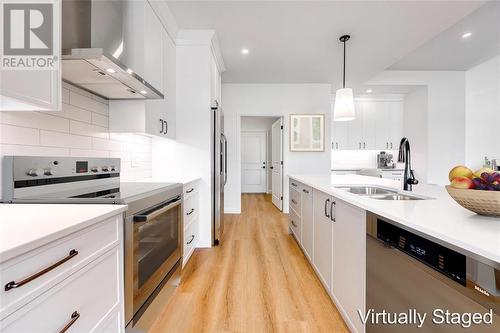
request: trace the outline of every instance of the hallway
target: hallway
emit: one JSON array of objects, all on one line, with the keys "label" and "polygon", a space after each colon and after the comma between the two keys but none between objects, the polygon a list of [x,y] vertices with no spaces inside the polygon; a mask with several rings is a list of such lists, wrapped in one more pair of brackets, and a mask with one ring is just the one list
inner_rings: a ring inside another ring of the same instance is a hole
[{"label": "hallway", "polygon": [[261,194],[243,194],[242,199],[242,215],[225,215],[225,230],[221,246],[209,249],[197,249],[183,273],[182,282],[171,301],[153,327],[150,333],[184,332],[331,332],[340,333],[349,332],[340,315],[321,285],[300,249],[288,231],[288,218],[272,205],[270,196]]}]

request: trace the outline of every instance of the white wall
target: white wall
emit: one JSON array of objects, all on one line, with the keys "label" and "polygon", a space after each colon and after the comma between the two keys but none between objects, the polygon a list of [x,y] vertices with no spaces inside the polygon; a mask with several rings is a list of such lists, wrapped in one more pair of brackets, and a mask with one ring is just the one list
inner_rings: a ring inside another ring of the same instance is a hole
[{"label": "white wall", "polygon": [[[329,146],[330,138],[330,117],[331,109],[330,102],[331,86],[327,84],[222,84],[222,97],[225,116],[225,133],[228,139],[228,182],[225,189],[225,212],[237,213],[241,212],[241,163],[240,142],[241,116],[284,116],[284,211],[288,213],[288,174],[301,173],[325,173],[330,172],[331,162],[331,151]],[[289,116],[293,113],[325,113],[325,152],[289,152]]]},{"label": "white wall", "polygon": [[428,164],[427,160],[428,152],[428,128],[427,123],[428,103],[427,96],[428,92],[426,87],[423,87],[406,95],[404,101],[404,119],[403,134],[409,139],[411,144],[412,166],[415,171],[415,175],[419,182],[424,183],[428,183]]},{"label": "white wall", "polygon": [[427,85],[427,119],[426,123],[428,144],[427,148],[427,182],[444,185],[448,183],[448,172],[454,165],[465,164],[465,73],[460,71],[385,71],[365,84],[370,85]]},{"label": "white wall", "polygon": [[[334,150],[332,152],[332,170],[347,170],[352,169],[373,168],[377,168],[377,156],[382,150]],[[384,151],[389,154],[393,154],[394,162],[398,161],[397,160],[397,150],[383,150]]]},{"label": "white wall", "polygon": [[50,156],[108,157],[121,158],[121,179],[126,180],[134,180],[151,177],[151,138],[142,135],[119,133],[110,133],[108,129],[108,106],[107,101],[71,85],[63,83],[62,95],[63,99],[62,110],[55,112],[0,112],[0,157],[7,155]]},{"label": "white wall", "polygon": [[271,162],[272,157],[271,152],[272,147],[271,142],[271,130],[272,124],[279,118],[275,117],[255,117],[251,116],[249,117],[242,117],[241,122],[241,131],[243,132],[248,131],[246,132],[259,131],[266,132],[266,138],[267,142],[266,151],[266,162],[267,170],[266,168],[267,180],[267,193],[270,193],[272,188],[272,171],[269,167]]},{"label": "white wall", "polygon": [[485,155],[490,159],[495,158],[500,159],[500,55],[469,70],[465,73],[466,79],[466,88],[465,92],[466,102],[466,144],[465,149],[467,166],[476,169],[482,167]]}]

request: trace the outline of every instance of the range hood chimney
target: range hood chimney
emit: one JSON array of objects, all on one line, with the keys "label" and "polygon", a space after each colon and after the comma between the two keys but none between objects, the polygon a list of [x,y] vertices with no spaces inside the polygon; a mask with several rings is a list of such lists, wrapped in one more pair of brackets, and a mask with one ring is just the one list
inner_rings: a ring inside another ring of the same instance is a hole
[{"label": "range hood chimney", "polygon": [[106,99],[164,99],[163,94],[139,76],[133,69],[127,66],[123,34],[124,0],[62,0],[62,77],[65,81]]}]

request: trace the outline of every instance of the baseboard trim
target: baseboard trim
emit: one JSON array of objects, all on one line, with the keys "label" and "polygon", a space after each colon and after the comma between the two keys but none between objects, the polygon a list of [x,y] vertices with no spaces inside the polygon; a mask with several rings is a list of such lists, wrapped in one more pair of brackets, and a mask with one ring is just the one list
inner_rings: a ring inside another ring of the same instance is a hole
[{"label": "baseboard trim", "polygon": [[241,214],[241,209],[229,208],[224,208],[224,214]]}]

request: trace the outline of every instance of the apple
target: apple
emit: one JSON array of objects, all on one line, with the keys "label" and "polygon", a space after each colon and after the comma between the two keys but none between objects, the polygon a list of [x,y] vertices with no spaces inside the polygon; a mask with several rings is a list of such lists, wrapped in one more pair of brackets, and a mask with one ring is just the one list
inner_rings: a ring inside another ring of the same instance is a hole
[{"label": "apple", "polygon": [[[471,169],[470,169],[465,166],[461,166],[461,165],[453,168],[449,173],[449,178],[450,182],[455,178],[459,177],[463,177],[471,179],[473,177],[473,173]],[[477,176],[480,177],[480,176],[481,175]]]},{"label": "apple", "polygon": [[474,187],[474,182],[470,179],[466,177],[460,176],[453,178],[452,182],[451,180],[451,185],[453,188],[462,189],[473,189]]},{"label": "apple", "polygon": [[486,172],[486,173],[490,174],[494,172],[495,171],[489,168],[482,168],[474,172],[474,177],[482,178],[481,177],[482,173]]}]

